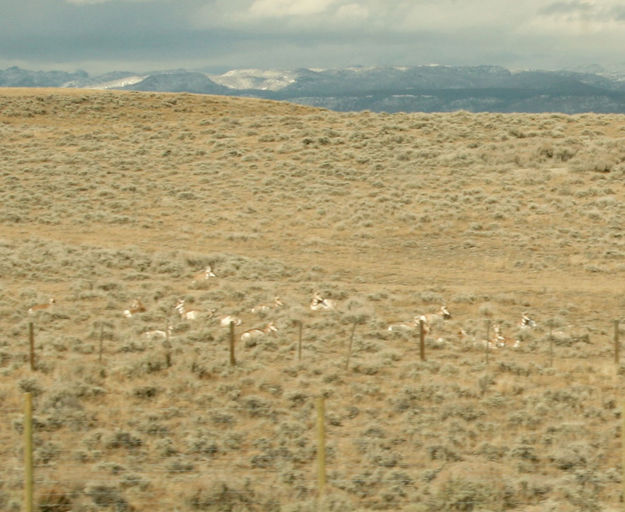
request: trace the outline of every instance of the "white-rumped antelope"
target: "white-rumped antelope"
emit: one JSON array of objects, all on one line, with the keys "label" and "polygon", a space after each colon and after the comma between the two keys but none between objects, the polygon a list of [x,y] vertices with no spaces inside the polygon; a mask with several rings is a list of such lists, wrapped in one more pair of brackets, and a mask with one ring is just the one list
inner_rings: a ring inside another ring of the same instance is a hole
[{"label": "white-rumped antelope", "polygon": [[261,313],[267,313],[273,309],[277,309],[285,305],[281,300],[280,297],[276,296],[273,301],[274,302],[260,304],[252,308],[251,312],[256,314]]},{"label": "white-rumped antelope", "polygon": [[254,339],[275,333],[277,332],[277,329],[273,322],[269,322],[265,327],[261,328],[256,328],[248,330],[244,332],[240,335],[240,341],[247,342]]},{"label": "white-rumped antelope", "polygon": [[145,312],[146,309],[141,300],[137,298],[131,304],[129,308],[123,311],[123,315],[127,318],[131,318],[133,316],[138,313]]},{"label": "white-rumped antelope", "polygon": [[51,297],[47,303],[36,304],[32,306],[28,309],[28,313],[30,314],[34,314],[38,311],[41,311],[50,309],[56,302],[55,298]]},{"label": "white-rumped antelope", "polygon": [[316,292],[313,296],[312,301],[311,299],[310,309],[314,311],[321,311],[334,310],[336,306],[335,302],[330,299],[324,298],[320,293]]}]

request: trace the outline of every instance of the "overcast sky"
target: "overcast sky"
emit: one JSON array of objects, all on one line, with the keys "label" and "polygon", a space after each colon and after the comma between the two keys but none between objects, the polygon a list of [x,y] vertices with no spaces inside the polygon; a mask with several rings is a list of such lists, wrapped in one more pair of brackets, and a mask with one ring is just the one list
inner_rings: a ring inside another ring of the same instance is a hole
[{"label": "overcast sky", "polygon": [[352,66],[441,64],[460,65],[497,64],[513,69],[570,69],[596,64],[609,68],[625,69],[625,2],[612,0],[311,0],[0,0],[0,69],[15,65],[29,69],[85,70],[92,73],[120,70],[144,71],[181,68],[213,71],[240,68],[291,69],[300,67],[329,68]]}]

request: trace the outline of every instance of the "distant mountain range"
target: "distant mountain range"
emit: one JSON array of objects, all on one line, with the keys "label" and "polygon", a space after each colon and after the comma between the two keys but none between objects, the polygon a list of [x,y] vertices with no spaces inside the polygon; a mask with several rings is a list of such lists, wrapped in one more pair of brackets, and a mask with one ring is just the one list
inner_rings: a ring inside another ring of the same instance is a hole
[{"label": "distant mountain range", "polygon": [[92,76],[85,72],[31,71],[15,67],[0,71],[0,87],[62,87],[213,94],[282,100],[340,111],[409,112],[443,112],[461,110],[476,112],[559,112],[571,114],[585,112],[610,113],[625,113],[625,75],[566,71],[526,71],[514,72],[499,66],[435,66],[404,67],[362,67],[324,70],[302,69],[286,71],[248,69],[231,71],[218,75],[186,70],[163,71],[141,74],[130,72],[115,72]]}]

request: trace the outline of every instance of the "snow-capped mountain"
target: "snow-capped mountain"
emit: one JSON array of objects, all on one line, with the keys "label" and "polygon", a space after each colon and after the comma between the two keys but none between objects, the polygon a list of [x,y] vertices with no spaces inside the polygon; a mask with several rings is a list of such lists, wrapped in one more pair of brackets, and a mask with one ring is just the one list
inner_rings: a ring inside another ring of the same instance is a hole
[{"label": "snow-capped mountain", "polygon": [[150,73],[116,72],[92,76],[83,71],[73,73],[29,71],[14,67],[0,72],[0,86],[27,87],[71,87],[231,95],[283,100],[341,111],[365,110],[391,112],[423,111],[427,112],[459,110],[501,112],[574,112],[625,113],[625,83],[624,74],[604,71],[597,73],[574,71],[512,71],[499,66],[455,66],[429,65],[406,67],[357,67],[337,69],[260,70],[254,69],[232,70],[222,74],[212,74],[182,70],[160,71]]}]

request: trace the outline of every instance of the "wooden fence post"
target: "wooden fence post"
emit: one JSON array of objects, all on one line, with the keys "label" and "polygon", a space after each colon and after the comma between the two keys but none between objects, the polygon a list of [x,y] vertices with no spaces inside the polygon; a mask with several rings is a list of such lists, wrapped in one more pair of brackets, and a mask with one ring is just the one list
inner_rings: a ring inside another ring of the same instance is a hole
[{"label": "wooden fence post", "polygon": [[29,353],[30,367],[31,371],[36,371],[35,357],[34,334],[34,329],[33,322],[29,322]]},{"label": "wooden fence post", "polygon": [[553,367],[554,361],[554,349],[553,328],[553,323],[550,323],[549,328],[549,336],[550,356],[550,367]]},{"label": "wooden fence post", "polygon": [[419,325],[420,347],[420,359],[421,361],[425,361],[425,328],[423,319],[419,319]]},{"label": "wooden fence post", "polygon": [[491,323],[490,319],[486,319],[486,330],[485,351],[485,362],[487,366],[489,363],[489,357],[490,331]]},{"label": "wooden fence post", "polygon": [[303,323],[301,320],[297,320],[298,326],[298,361],[301,361],[302,357],[302,339],[303,327]]},{"label": "wooden fence post", "polygon": [[24,506],[25,512],[33,512],[33,446],[32,442],[33,438],[32,433],[32,396],[30,392],[24,393],[24,421],[23,425],[24,443]]},{"label": "wooden fence post", "polygon": [[325,456],[325,400],[323,396],[317,398],[317,435],[318,439],[317,454],[317,465],[318,473],[317,477],[318,493],[319,498],[322,498],[325,494],[326,477]]},{"label": "wooden fence post", "polygon": [[357,322],[354,322],[351,332],[351,333],[348,346],[348,351],[346,361],[345,369],[348,370],[349,368],[349,364],[352,351],[353,342],[355,330],[356,328]]},{"label": "wooden fence post", "polygon": [[620,352],[619,329],[619,320],[614,320],[614,357],[616,365],[618,366],[620,362]]},{"label": "wooden fence post", "polygon": [[232,320],[229,325],[229,335],[230,333],[229,340],[230,362],[230,366],[235,366],[236,364],[235,353],[235,334],[234,323]]},{"label": "wooden fence post", "polygon": [[105,324],[101,323],[100,335],[99,342],[99,363],[102,364],[103,354],[103,345],[104,329],[104,325]]},{"label": "wooden fence post", "polygon": [[625,503],[625,400],[622,404],[621,415],[621,436],[622,465],[621,470],[622,492],[622,499],[621,501]]}]

